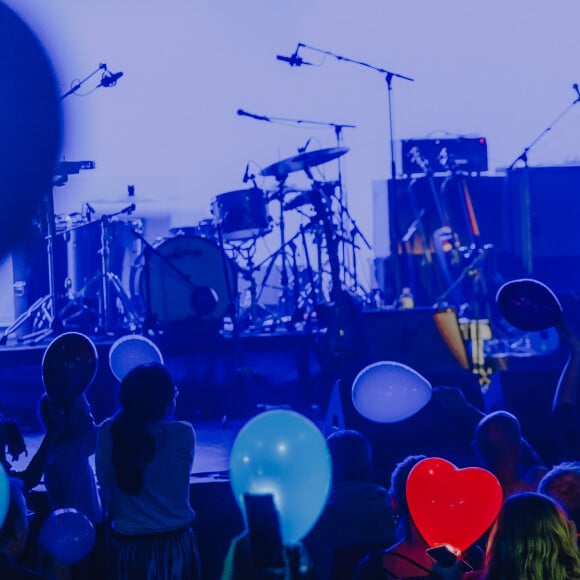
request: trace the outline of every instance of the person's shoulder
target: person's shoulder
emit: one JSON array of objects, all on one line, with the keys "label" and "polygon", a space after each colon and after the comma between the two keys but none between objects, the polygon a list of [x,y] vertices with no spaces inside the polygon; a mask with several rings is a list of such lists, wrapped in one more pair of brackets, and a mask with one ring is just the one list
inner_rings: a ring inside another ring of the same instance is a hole
[{"label": "person's shoulder", "polygon": [[101,422],[101,423],[97,425],[98,430],[101,431],[107,431],[111,429],[111,426],[113,422],[113,417],[109,417],[105,419]]},{"label": "person's shoulder", "polygon": [[188,440],[195,440],[195,432],[192,424],[186,421],[172,420],[164,421],[161,424],[161,425],[165,432],[169,434],[173,437],[177,437],[182,438]]}]

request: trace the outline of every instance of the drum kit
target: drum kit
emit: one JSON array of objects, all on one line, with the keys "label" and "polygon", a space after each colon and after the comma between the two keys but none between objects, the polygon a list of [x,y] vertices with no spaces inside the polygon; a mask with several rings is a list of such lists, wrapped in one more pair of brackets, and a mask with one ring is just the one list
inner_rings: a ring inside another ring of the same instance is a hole
[{"label": "drum kit", "polygon": [[[4,344],[9,335],[16,334],[19,342],[40,340],[55,330],[114,335],[138,331],[165,331],[177,323],[195,321],[209,323],[222,330],[230,318],[233,327],[248,331],[298,328],[315,319],[317,305],[331,301],[331,292],[356,279],[356,272],[344,260],[346,245],[353,256],[357,248],[353,233],[359,230],[344,225],[344,216],[352,221],[343,201],[341,181],[315,181],[311,169],[341,157],[349,151],[343,146],[307,152],[279,161],[261,170],[260,176],[274,178],[277,184],[270,191],[257,187],[254,175],[243,181],[252,181],[251,187],[217,194],[211,203],[211,217],[192,226],[169,229],[169,236],[150,244],[144,237],[143,221],[133,218],[134,203],[116,212],[95,218],[93,209],[88,202],[86,214],[52,215],[52,230],[45,237],[49,246],[49,277],[54,280],[48,295],[39,299],[17,318],[0,339]],[[256,242],[276,230],[279,234],[278,248],[257,262]],[[300,189],[286,185],[289,174],[303,171],[310,181],[310,188]],[[272,287],[277,297],[276,304],[262,305],[261,299]],[[287,223],[290,212],[300,222],[289,237]],[[276,204],[277,217],[271,217],[270,204]],[[237,293],[242,286],[246,293]]]}]

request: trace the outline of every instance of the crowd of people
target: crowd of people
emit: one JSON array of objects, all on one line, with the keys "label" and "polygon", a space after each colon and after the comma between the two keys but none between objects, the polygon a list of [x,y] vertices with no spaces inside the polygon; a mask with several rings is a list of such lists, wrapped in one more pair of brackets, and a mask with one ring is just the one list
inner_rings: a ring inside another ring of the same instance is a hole
[{"label": "crowd of people", "polygon": [[[387,480],[376,474],[374,457],[388,451],[372,443],[362,431],[340,428],[326,437],[333,473],[330,494],[318,521],[298,546],[285,546],[277,565],[265,568],[255,563],[246,533],[232,539],[232,548],[224,562],[223,578],[310,578],[314,580],[394,578],[535,579],[580,578],[577,526],[580,515],[580,460],[577,450],[578,412],[577,397],[580,386],[580,340],[563,322],[558,331],[570,352],[554,393],[552,414],[560,431],[559,463],[548,467],[523,437],[518,417],[504,410],[485,414],[468,403],[458,388],[446,387],[435,388],[431,404],[439,416],[443,410],[456,415],[456,421],[470,438],[445,447],[440,428],[428,441],[412,440],[416,451],[396,440],[390,443],[389,457],[399,457]],[[45,431],[39,447],[23,471],[15,471],[10,463],[27,449],[17,425],[8,420],[0,421],[0,458],[8,483],[8,507],[0,532],[0,578],[92,579],[203,579],[203,562],[196,539],[195,511],[190,502],[190,480],[197,436],[191,423],[173,418],[179,392],[167,367],[158,362],[135,366],[120,381],[117,412],[97,426],[84,390],[62,388],[60,398],[50,389],[39,400],[38,413]],[[496,477],[503,494],[503,504],[493,525],[465,552],[433,553],[412,517],[406,492],[407,477],[418,462],[436,456],[486,469]],[[40,524],[26,507],[30,494],[42,480],[49,511],[72,510],[83,515],[95,529],[95,545],[88,555],[63,561],[38,539]],[[422,438],[429,434],[429,425],[417,431]],[[94,471],[88,459],[94,454]],[[460,432],[449,429],[452,439]]]}]

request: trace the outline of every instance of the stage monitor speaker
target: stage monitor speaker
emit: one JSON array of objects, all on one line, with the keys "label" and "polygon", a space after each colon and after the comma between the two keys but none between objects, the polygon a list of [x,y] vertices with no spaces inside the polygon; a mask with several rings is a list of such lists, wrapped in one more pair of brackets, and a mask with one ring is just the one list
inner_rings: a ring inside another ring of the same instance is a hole
[{"label": "stage monitor speaker", "polygon": [[411,309],[391,310],[371,310],[362,312],[364,336],[368,352],[366,357],[369,363],[381,361],[392,361],[405,364],[413,368],[432,382],[448,376],[453,379],[457,377],[472,374],[463,368],[441,335],[434,321],[434,310],[429,307],[420,307]]}]

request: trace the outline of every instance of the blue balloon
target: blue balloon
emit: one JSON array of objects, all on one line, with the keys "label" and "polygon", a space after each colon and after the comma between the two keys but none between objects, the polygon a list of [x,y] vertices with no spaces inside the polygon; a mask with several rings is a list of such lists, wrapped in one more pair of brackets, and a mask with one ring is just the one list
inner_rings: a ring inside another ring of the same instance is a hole
[{"label": "blue balloon", "polygon": [[95,544],[96,536],[94,526],[86,516],[74,508],[63,508],[54,511],[50,514],[41,527],[38,540],[40,547],[60,561],[70,565],[81,561],[91,552]]},{"label": "blue balloon", "polygon": [[413,369],[398,362],[383,361],[369,365],[358,374],[353,383],[352,390],[352,399],[355,409],[363,416],[372,421],[380,423],[389,423],[396,422],[409,418],[425,406],[430,400],[432,393],[432,388],[430,384],[423,376]]},{"label": "blue balloon", "polygon": [[9,506],[10,494],[10,485],[8,476],[2,464],[0,464],[0,528],[4,521],[8,511]]},{"label": "blue balloon", "polygon": [[290,545],[298,543],[315,524],[325,506],[330,489],[332,470],[330,454],[324,436],[315,424],[297,412],[284,410],[273,410],[261,414],[250,420],[241,430],[235,439],[230,458],[230,481],[235,498],[245,518],[244,493],[257,494],[272,494],[279,518],[283,544]]}]

